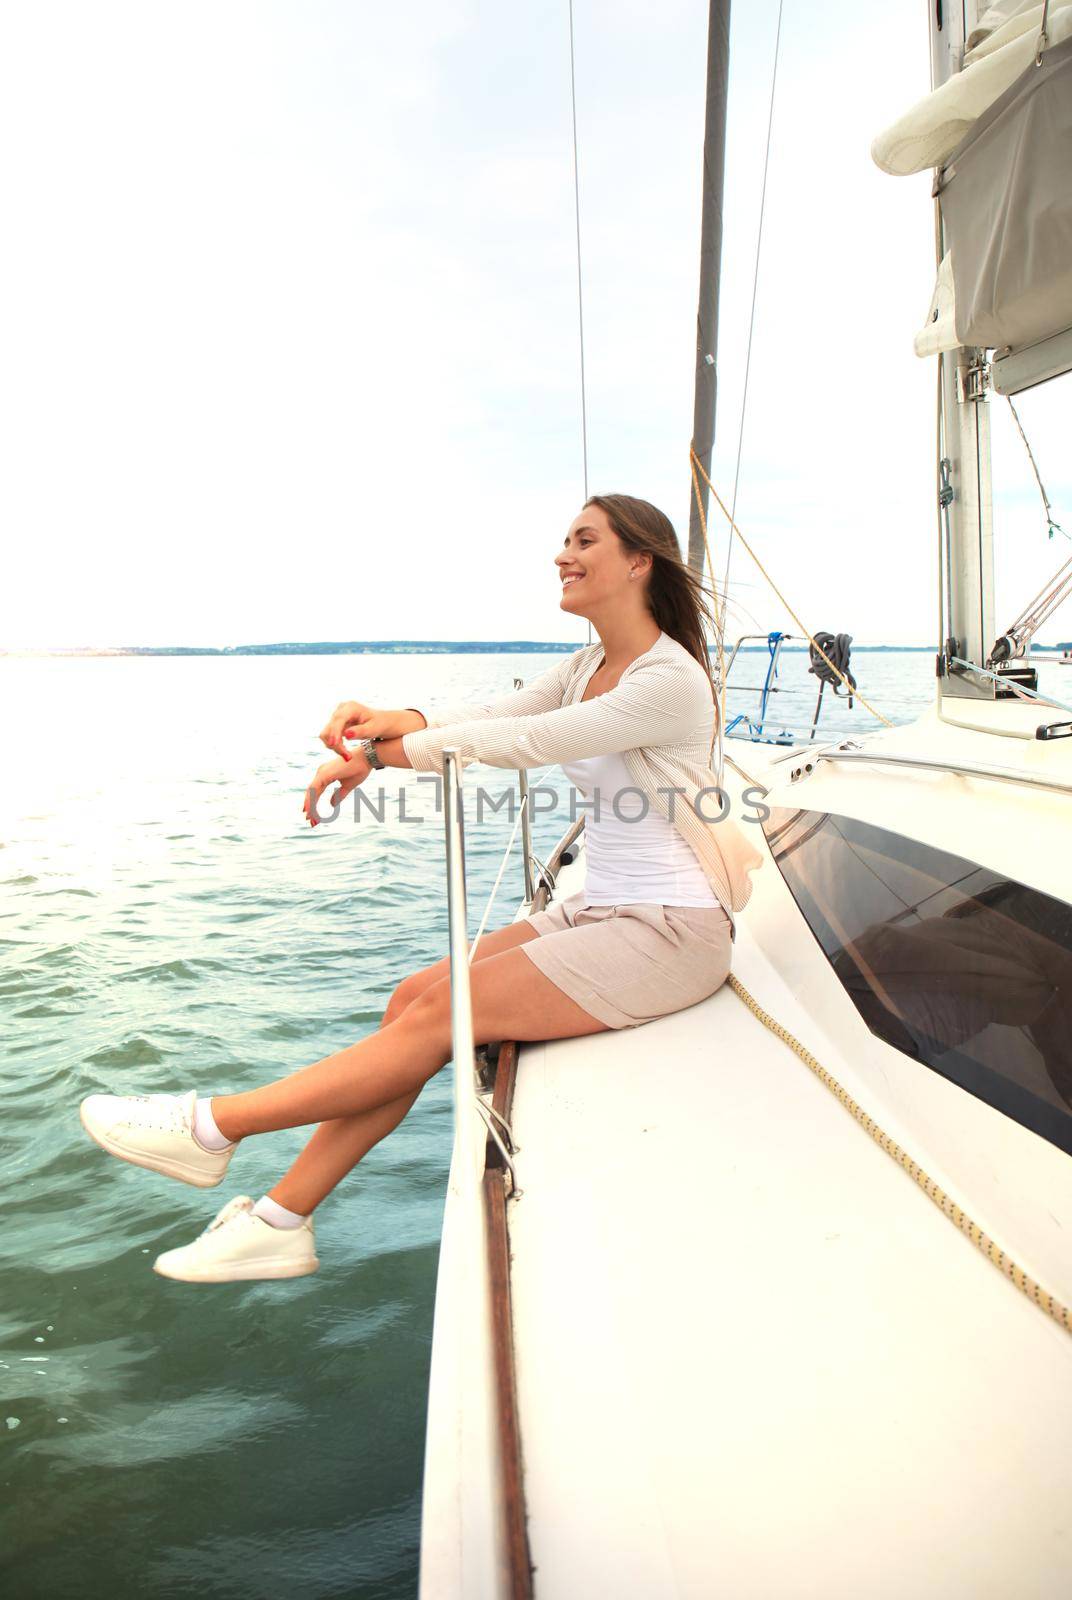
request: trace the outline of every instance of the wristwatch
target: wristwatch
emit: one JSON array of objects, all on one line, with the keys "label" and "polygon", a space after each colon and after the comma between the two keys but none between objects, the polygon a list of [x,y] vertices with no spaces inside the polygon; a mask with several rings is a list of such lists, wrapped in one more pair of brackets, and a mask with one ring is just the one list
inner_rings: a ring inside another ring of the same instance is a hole
[{"label": "wristwatch", "polygon": [[386,765],[380,758],[375,748],[377,740],[369,738],[360,740],[360,745],[372,769],[386,770]]}]

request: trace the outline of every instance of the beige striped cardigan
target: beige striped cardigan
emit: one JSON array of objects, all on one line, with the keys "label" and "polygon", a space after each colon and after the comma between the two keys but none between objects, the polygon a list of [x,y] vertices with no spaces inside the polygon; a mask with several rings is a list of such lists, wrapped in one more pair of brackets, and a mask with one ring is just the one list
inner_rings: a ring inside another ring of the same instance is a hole
[{"label": "beige striped cardigan", "polygon": [[579,697],[604,656],[599,641],[562,658],[522,690],[480,704],[442,704],[423,714],[428,727],[402,736],[403,751],[414,770],[443,774],[443,748],[457,747],[463,767],[475,760],[494,767],[529,768],[619,752],[633,781],[662,815],[673,823],[692,848],[716,896],[731,915],[746,906],[752,887],[749,875],[763,860],[745,834],[757,821],[718,820],[721,807],[710,763],[715,714],[710,681],[701,664],[674,638],[662,631],[656,643],[627,666],[615,687],[582,704]]}]

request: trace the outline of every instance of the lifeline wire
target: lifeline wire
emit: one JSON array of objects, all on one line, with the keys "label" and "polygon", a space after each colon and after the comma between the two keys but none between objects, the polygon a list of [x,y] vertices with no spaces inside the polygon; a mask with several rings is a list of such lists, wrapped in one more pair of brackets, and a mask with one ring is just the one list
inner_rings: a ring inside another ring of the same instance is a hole
[{"label": "lifeline wire", "polygon": [[479,941],[483,935],[490,911],[500,884],[510,852],[530,796],[526,793],[521,802],[512,832],[504,850],[498,873],[486,904],[484,914],[469,954],[469,963],[472,964]]}]

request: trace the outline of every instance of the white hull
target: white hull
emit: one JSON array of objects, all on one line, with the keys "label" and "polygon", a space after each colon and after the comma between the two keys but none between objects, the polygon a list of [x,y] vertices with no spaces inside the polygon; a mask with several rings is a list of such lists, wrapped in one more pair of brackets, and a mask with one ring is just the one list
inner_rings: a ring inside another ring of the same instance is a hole
[{"label": "white hull", "polygon": [[[509,1202],[515,1354],[529,1542],[537,1600],[569,1600],[595,1591],[622,1600],[923,1596],[930,1600],[1063,1600],[1072,1590],[1072,1337],[995,1268],[794,1053],[726,986],[705,1002],[636,1029],[522,1047],[512,1119],[520,1197]],[[733,972],[748,991],[1026,1272],[1067,1305],[1072,1300],[1072,1156],[873,1035],[852,1005],[769,855],[738,925]],[[984,779],[873,765],[823,765],[781,794],[772,785],[800,761],[763,765],[785,752],[734,742],[730,753],[784,805],[865,817],[1072,901],[1067,844],[1071,794]],[[495,1559],[484,1562],[487,1584],[465,1581],[478,1547],[499,1548],[490,1446],[482,1473],[454,1447],[489,1387],[484,1302],[453,1278],[445,1250],[438,1290],[425,1489],[421,1600],[509,1593]],[[1072,786],[1072,741],[1032,742],[950,731],[932,716],[867,741],[869,750],[1024,769]],[[1041,718],[1036,708],[970,705],[970,715],[1007,723]],[[583,884],[583,858],[559,874],[560,895]]]}]

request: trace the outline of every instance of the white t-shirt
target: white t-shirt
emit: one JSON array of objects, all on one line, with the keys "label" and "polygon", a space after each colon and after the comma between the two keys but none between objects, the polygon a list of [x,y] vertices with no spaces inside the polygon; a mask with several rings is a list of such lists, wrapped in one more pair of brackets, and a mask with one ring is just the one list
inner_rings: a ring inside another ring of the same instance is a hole
[{"label": "white t-shirt", "polygon": [[717,907],[720,903],[689,844],[634,783],[619,753],[559,763],[570,782],[587,799],[599,798],[598,817],[594,806],[584,808],[586,853],[586,901],[594,905],[649,903],[673,906]]}]

